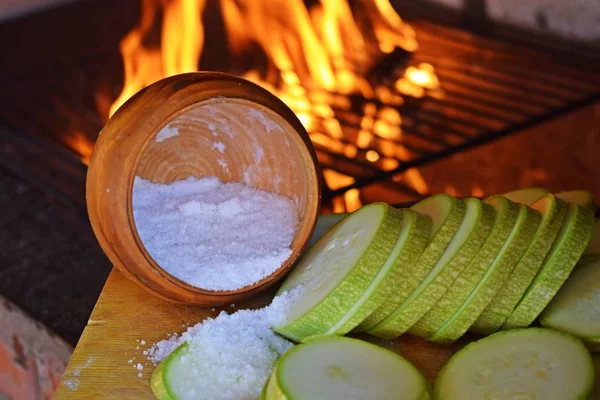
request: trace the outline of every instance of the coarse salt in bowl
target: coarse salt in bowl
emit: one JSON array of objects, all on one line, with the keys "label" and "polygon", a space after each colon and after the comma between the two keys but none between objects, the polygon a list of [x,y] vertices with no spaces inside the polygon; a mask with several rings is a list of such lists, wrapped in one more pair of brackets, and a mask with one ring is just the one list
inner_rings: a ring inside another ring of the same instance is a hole
[{"label": "coarse salt in bowl", "polygon": [[[161,80],[142,90],[122,106],[106,124],[98,139],[89,165],[86,190],[89,217],[99,243],[111,261],[123,274],[148,291],[169,301],[209,306],[219,306],[249,297],[267,288],[282,278],[298,258],[310,239],[319,211],[321,188],[320,174],[315,153],[307,133],[294,113],[270,92],[241,78],[223,73],[201,72],[175,76]],[[264,277],[250,268],[262,260]],[[203,257],[193,265],[194,249]],[[238,264],[245,267],[237,275],[235,269]],[[195,197],[186,197],[190,191],[196,191]],[[205,229],[194,228],[194,220]]]}]

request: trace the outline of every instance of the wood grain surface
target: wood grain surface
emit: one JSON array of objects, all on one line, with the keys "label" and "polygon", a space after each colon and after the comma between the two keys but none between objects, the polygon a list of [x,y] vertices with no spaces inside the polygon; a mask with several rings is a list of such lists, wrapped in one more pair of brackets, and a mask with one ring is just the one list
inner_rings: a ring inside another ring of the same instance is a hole
[{"label": "wood grain surface", "polygon": [[[86,201],[90,222],[101,247],[114,266],[154,295],[179,303],[214,307],[249,298],[277,283],[289,270],[305,249],[319,214],[322,182],[316,154],[308,134],[298,118],[281,100],[266,90],[240,77],[218,72],[197,72],[172,76],[158,81],[138,92],[119,108],[104,126],[95,144],[86,177]],[[239,182],[257,189],[285,196],[293,200],[301,217],[290,247],[292,252],[277,270],[253,284],[240,289],[228,291],[211,291],[192,286],[164,271],[148,253],[139,237],[134,222],[132,192],[136,176],[155,182],[168,183],[193,176],[200,178],[215,176],[224,182]]]},{"label": "wood grain surface", "polygon": [[[173,304],[151,295],[127,279],[115,268],[110,275],[83,334],[75,350],[55,395],[57,399],[154,399],[148,383],[154,365],[141,353],[153,343],[166,337],[174,332],[182,332],[188,324],[193,325],[207,317],[216,316],[222,309],[211,309]],[[450,356],[467,342],[468,338],[451,346],[436,345],[408,335],[393,341],[382,341],[365,335],[360,337],[398,352],[412,362],[431,380]],[[234,307],[225,307],[228,312],[244,308],[254,308],[269,304],[275,289],[270,290]],[[139,370],[135,368],[136,363],[142,363],[143,369]],[[146,345],[140,344],[143,339]]]}]

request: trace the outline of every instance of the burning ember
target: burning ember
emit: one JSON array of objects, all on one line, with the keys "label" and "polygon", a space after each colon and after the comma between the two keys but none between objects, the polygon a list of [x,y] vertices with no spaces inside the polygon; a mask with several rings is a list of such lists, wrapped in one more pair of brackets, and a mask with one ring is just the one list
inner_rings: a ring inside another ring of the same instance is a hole
[{"label": "burning ember", "polygon": [[[406,67],[407,57],[418,49],[415,32],[395,11],[388,0],[367,0],[351,5],[346,1],[320,0],[308,7],[300,0],[218,0],[227,38],[229,54],[235,59],[254,59],[257,47],[266,57],[266,65],[262,68],[255,63],[238,74],[266,88],[283,100],[297,115],[310,134],[324,168],[324,179],[330,190],[341,190],[355,183],[355,178],[344,173],[342,168],[336,168],[330,154],[338,154],[367,165],[374,171],[390,171],[411,157],[410,151],[403,146],[400,109],[408,98],[422,98],[429,93],[439,94],[439,82],[432,65],[422,64]],[[198,70],[205,43],[206,0],[143,0],[141,20],[121,41],[125,78],[124,88],[110,110],[110,116],[130,97],[143,88],[164,77]],[[359,189],[350,189],[332,200],[334,212],[351,211],[361,206]],[[401,180],[420,194],[426,194],[429,188],[418,170],[412,168],[400,176],[395,176],[394,181]],[[161,25],[160,46],[147,45],[149,38],[157,25]],[[391,56],[404,61],[387,68],[386,61]],[[353,101],[357,96],[361,99],[360,110]]]}]

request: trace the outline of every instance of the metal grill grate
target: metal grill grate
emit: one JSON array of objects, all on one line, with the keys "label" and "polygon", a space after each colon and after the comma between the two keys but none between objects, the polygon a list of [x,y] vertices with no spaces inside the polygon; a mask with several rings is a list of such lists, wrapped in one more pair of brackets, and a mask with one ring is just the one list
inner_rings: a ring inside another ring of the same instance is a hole
[{"label": "metal grill grate", "polygon": [[[600,76],[593,71],[575,67],[580,60],[570,59],[566,54],[550,56],[527,48],[507,45],[452,29],[418,22],[415,26],[420,48],[411,59],[411,64],[428,63],[434,66],[443,90],[443,96],[427,96],[418,99],[408,97],[402,106],[392,106],[400,111],[402,136],[400,140],[390,140],[371,130],[374,140],[366,147],[358,149],[357,157],[350,159],[341,152],[331,151],[343,145],[325,147],[316,142],[316,146],[323,166],[347,174],[349,170],[356,179],[354,183],[330,191],[327,195],[331,197],[340,195],[352,188],[359,188],[393,179],[405,171],[515,132],[600,100]],[[336,115],[344,130],[344,139],[339,142],[356,144],[359,128],[355,122],[367,103],[375,104],[378,110],[390,106],[384,102],[361,98],[353,98],[354,113]],[[367,159],[367,152],[372,149],[384,154],[386,145],[401,152],[394,155],[399,164],[393,168],[386,168],[385,159],[372,162]],[[412,191],[400,182],[393,183],[397,190]]]},{"label": "metal grill grate", "polygon": [[[398,75],[397,66],[403,71],[406,66],[406,53],[392,53],[380,67],[388,73],[376,77],[389,83],[390,94],[374,96],[344,96],[338,93],[319,93],[327,98],[342,129],[341,134],[328,126],[329,117],[314,116],[309,130],[323,168],[348,178],[324,189],[324,200],[329,202],[350,190],[374,185],[404,194],[408,201],[428,194],[412,182],[403,178],[403,174],[408,170],[509,134],[599,100],[600,96],[600,77],[586,59],[558,51],[546,52],[477,36],[456,29],[417,21],[410,24],[415,28],[420,48],[408,61],[408,65],[430,64],[434,67],[441,86],[441,91],[425,91],[422,96],[403,95],[400,102],[392,85]],[[0,123],[14,129],[52,139],[80,153],[85,152],[86,140],[93,142],[102,126],[109,104],[118,94],[122,72],[117,52],[62,60],[45,65],[33,66],[16,73],[2,73],[3,96],[0,100]]]}]

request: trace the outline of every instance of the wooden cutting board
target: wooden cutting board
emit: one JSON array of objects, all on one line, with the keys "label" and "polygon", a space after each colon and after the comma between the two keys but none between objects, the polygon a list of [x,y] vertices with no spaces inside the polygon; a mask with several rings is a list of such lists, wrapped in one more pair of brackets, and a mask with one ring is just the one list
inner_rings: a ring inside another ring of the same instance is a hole
[{"label": "wooden cutting board", "polygon": [[[55,394],[57,399],[155,399],[148,385],[153,366],[142,353],[151,345],[175,332],[182,333],[187,325],[193,325],[208,317],[214,317],[221,311],[173,304],[150,295],[113,269],[109,277]],[[366,335],[357,336],[400,353],[422,371],[429,380],[433,380],[439,370],[452,354],[468,342],[468,337],[451,346],[435,345],[408,335],[393,341],[384,341]],[[255,308],[267,305],[274,294],[272,290],[249,301],[225,308],[229,313],[242,308]],[[141,371],[136,368],[138,362],[142,367]]]}]

